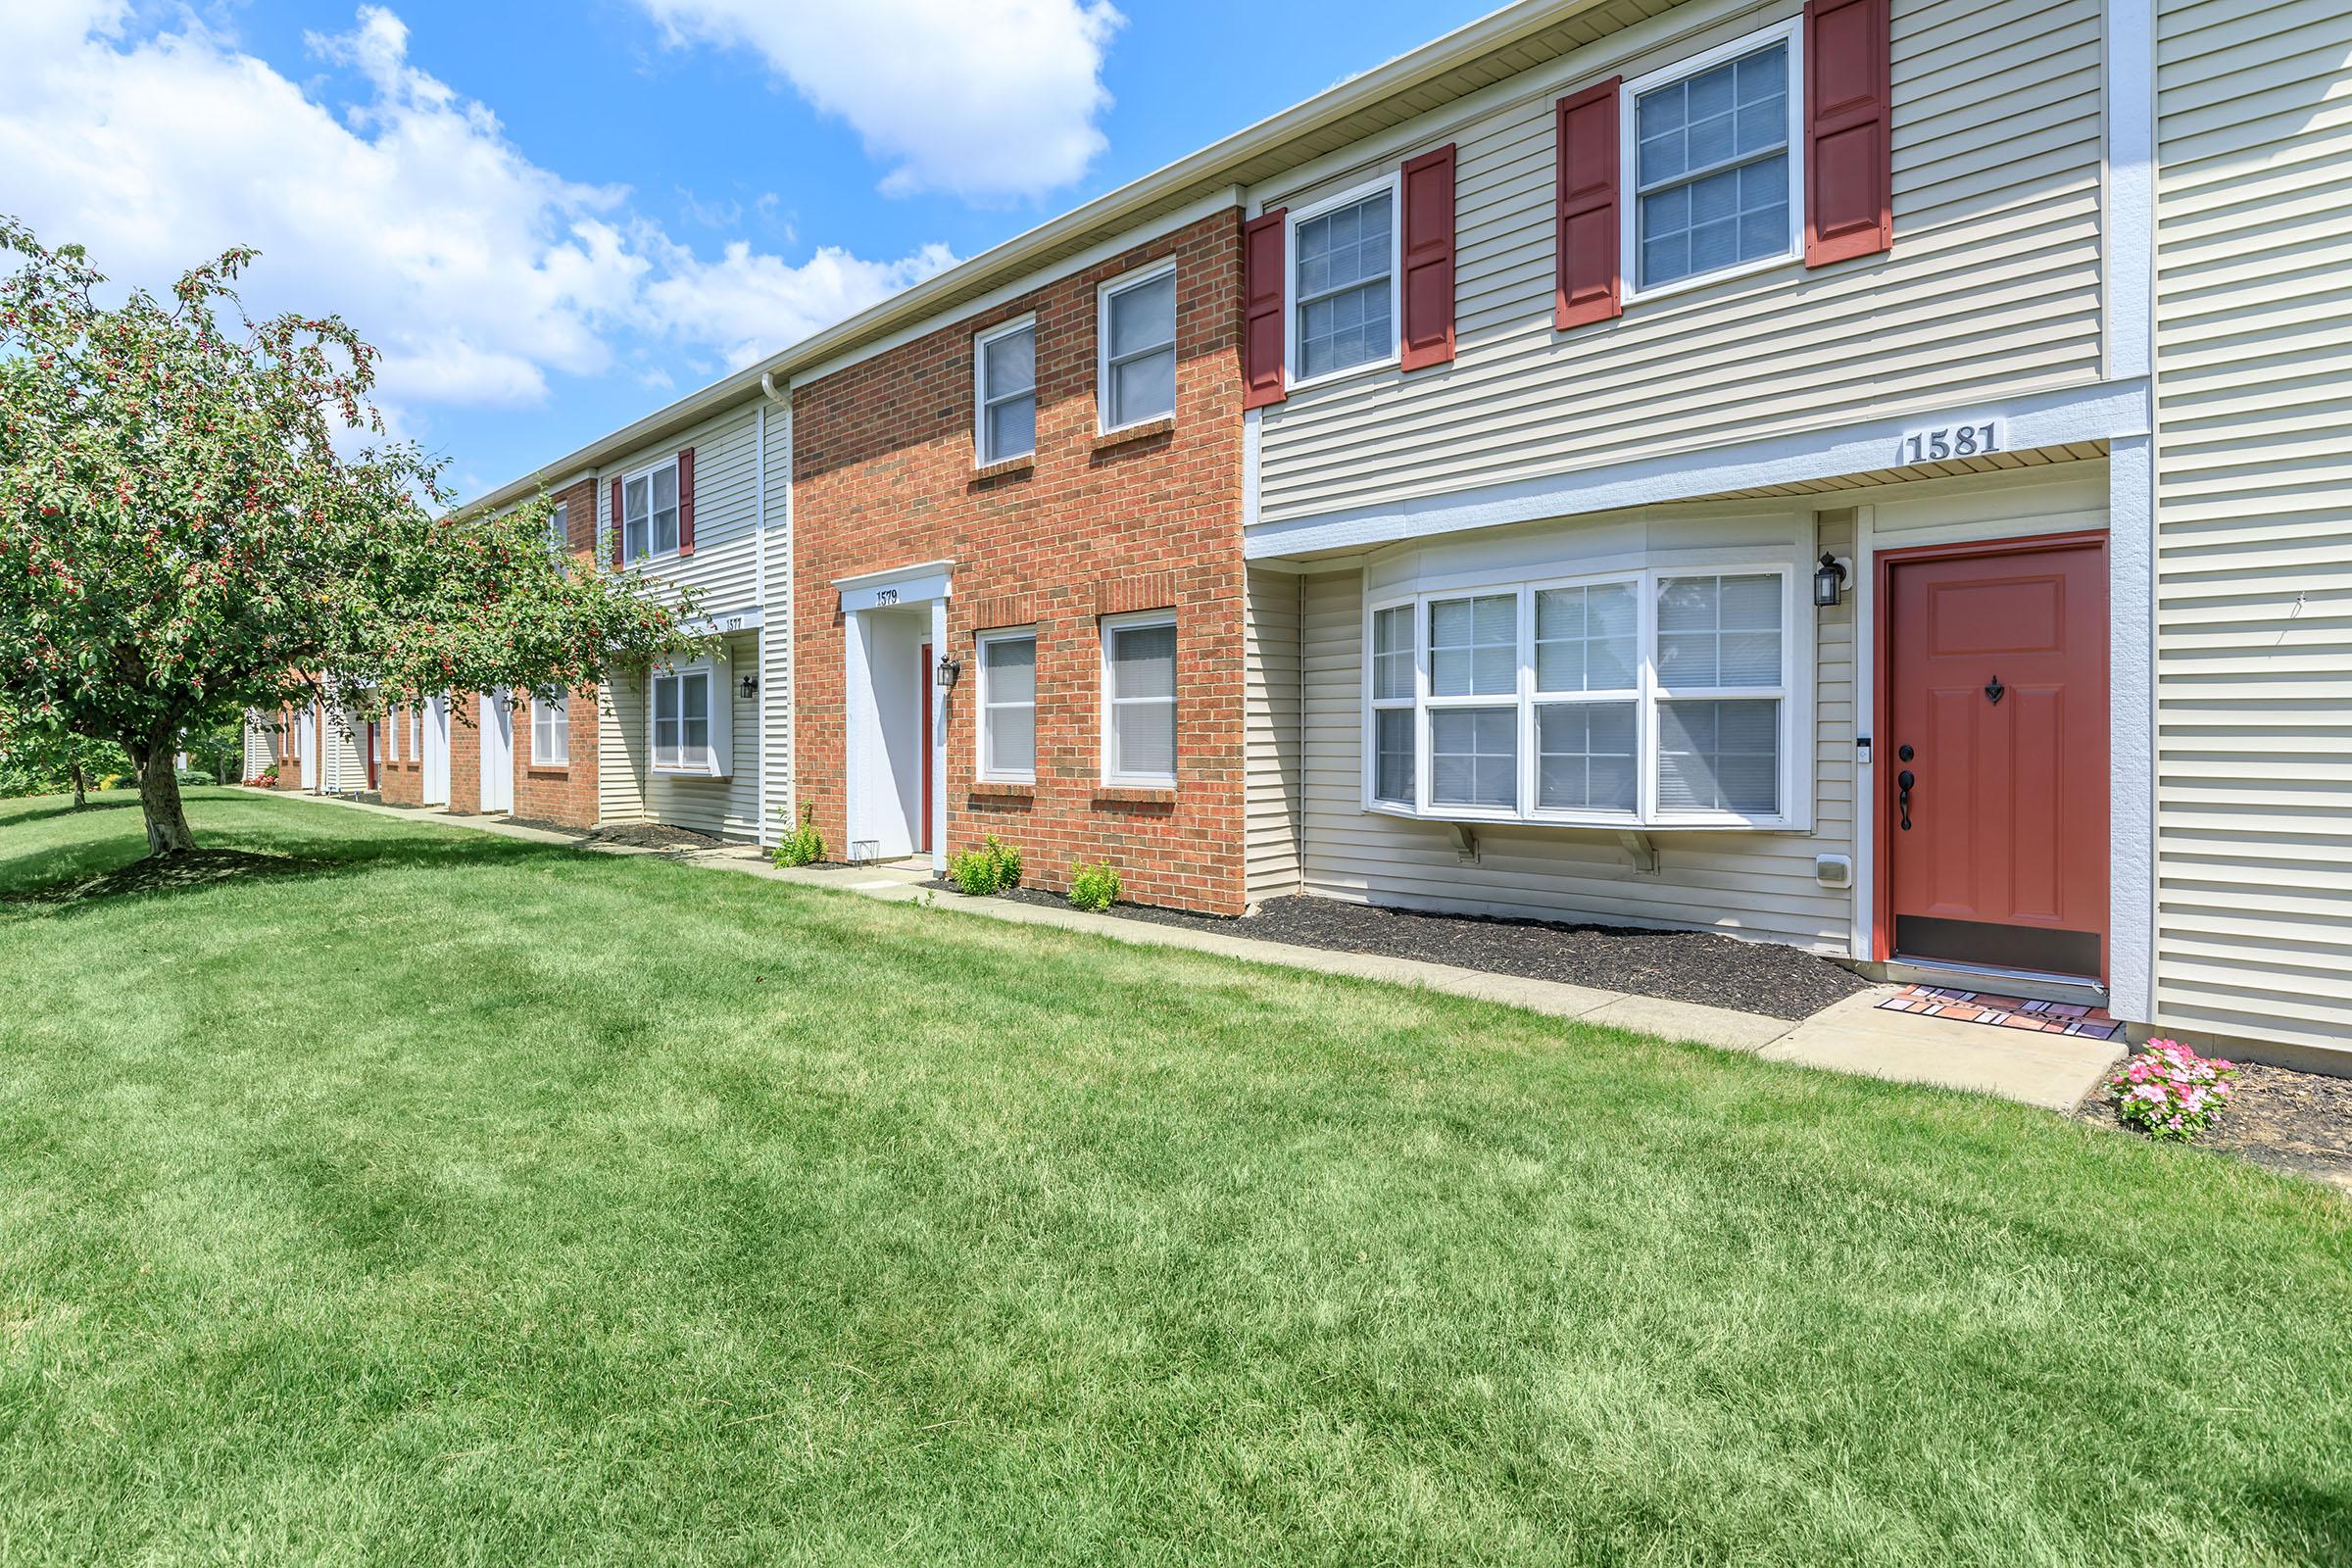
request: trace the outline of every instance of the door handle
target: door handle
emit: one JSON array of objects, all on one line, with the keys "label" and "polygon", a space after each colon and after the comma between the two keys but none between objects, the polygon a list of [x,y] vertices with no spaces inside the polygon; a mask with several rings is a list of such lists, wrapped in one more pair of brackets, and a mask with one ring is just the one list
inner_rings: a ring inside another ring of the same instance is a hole
[{"label": "door handle", "polygon": [[1908,832],[1912,827],[1909,806],[1911,792],[1916,783],[1916,776],[1909,768],[1898,773],[1898,808],[1900,815],[1900,828]]}]

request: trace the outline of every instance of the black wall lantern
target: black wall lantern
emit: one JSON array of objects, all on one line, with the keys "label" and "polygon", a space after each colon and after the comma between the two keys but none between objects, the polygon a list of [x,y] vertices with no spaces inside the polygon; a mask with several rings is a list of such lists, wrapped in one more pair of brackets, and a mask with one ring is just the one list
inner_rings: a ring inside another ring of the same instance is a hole
[{"label": "black wall lantern", "polygon": [[942,689],[951,689],[956,685],[960,673],[961,660],[943,655],[937,662],[937,682]]},{"label": "black wall lantern", "polygon": [[758,674],[745,674],[739,680],[739,691],[742,697],[748,700],[756,696],[760,688]]},{"label": "black wall lantern", "polygon": [[1816,608],[1834,608],[1839,604],[1848,574],[1848,568],[1832,554],[1826,553],[1821,557],[1819,567],[1813,575],[1813,603]]}]

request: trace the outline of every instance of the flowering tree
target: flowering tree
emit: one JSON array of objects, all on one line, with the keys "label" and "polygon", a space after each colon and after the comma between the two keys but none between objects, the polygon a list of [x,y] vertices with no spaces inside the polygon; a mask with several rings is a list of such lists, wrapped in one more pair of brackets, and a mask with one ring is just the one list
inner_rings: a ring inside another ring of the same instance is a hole
[{"label": "flowering tree", "polygon": [[[178,735],[225,710],[308,705],[318,694],[366,717],[436,693],[590,685],[681,645],[679,617],[692,604],[659,605],[634,580],[602,575],[546,548],[546,498],[500,516],[451,518],[439,467],[412,443],[388,441],[369,397],[377,355],[337,317],[249,319],[231,285],[256,253],[239,248],[184,275],[168,303],[139,290],[110,308],[79,247],[44,248],[24,225],[0,217],[0,247],[20,264],[0,284],[0,747],[34,726],[121,744],[137,769],[151,855],[193,848],[172,762]],[[344,453],[336,438],[371,444]]]}]

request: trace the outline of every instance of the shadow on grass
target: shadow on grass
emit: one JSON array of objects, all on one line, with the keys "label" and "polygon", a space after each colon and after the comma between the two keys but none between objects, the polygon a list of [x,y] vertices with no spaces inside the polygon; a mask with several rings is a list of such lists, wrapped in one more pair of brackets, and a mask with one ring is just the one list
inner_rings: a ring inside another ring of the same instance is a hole
[{"label": "shadow on grass", "polygon": [[10,823],[29,823],[70,816],[136,808],[140,803],[134,794],[128,798],[92,800],[78,807],[69,803],[47,808],[16,813],[9,818]]},{"label": "shadow on grass", "polygon": [[207,845],[186,856],[136,859],[94,875],[84,866],[61,875],[58,871],[86,858],[86,847],[66,846],[19,860],[15,867],[24,885],[0,897],[0,917],[67,918],[104,910],[129,900],[174,897],[205,889],[258,882],[284,884],[399,869],[472,869],[568,858],[579,853],[573,847],[498,838],[403,837],[357,841],[325,834],[220,834],[237,842]]},{"label": "shadow on grass", "polygon": [[2296,1476],[2251,1486],[2245,1494],[2259,1525],[2282,1557],[2296,1561],[2338,1563],[2352,1562],[2352,1497],[2342,1492],[2313,1485],[2307,1478]]}]

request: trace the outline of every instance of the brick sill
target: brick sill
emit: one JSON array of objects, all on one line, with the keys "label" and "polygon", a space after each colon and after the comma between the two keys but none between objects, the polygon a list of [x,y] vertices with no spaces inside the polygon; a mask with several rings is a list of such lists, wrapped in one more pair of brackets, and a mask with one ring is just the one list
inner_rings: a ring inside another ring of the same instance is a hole
[{"label": "brick sill", "polygon": [[1036,465],[1035,453],[1026,455],[980,466],[974,470],[973,483],[983,482],[1003,477],[1027,474],[1033,470]]},{"label": "brick sill", "polygon": [[1032,801],[1035,796],[1035,784],[1010,782],[977,781],[968,786],[967,795],[970,799],[981,800],[1023,802]]},{"label": "brick sill", "polygon": [[1170,787],[1098,786],[1092,793],[1093,803],[1100,805],[1172,806],[1176,802],[1176,790]]},{"label": "brick sill", "polygon": [[1162,435],[1170,434],[1175,430],[1176,422],[1172,415],[1154,419],[1101,433],[1093,438],[1092,451],[1099,452]]},{"label": "brick sill", "polygon": [[548,765],[526,764],[524,775],[527,779],[543,781],[557,781],[567,780],[570,775],[568,765]]}]

